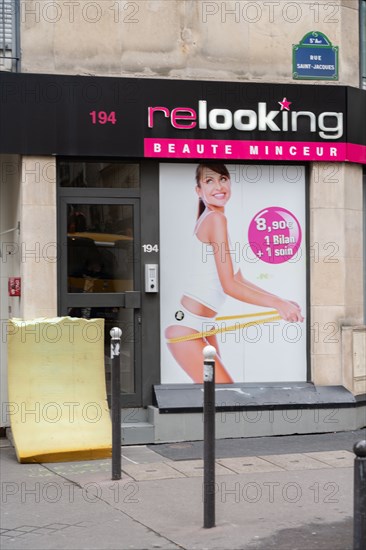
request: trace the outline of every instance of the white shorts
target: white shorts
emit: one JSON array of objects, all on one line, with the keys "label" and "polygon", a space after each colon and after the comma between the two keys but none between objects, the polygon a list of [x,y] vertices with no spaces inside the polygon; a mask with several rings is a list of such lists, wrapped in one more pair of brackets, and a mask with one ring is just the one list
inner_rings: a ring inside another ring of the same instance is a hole
[{"label": "white shorts", "polygon": [[215,321],[215,317],[207,317],[194,314],[188,311],[185,307],[180,304],[177,310],[174,315],[175,320],[171,324],[182,326],[193,329],[199,332],[206,332],[212,330],[216,325]]}]

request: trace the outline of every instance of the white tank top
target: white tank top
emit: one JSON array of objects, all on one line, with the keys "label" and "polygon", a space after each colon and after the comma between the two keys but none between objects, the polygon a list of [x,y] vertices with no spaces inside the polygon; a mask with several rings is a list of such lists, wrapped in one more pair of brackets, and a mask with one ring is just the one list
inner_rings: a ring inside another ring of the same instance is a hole
[{"label": "white tank top", "polygon": [[214,253],[218,249],[222,262],[231,261],[233,265],[234,274],[239,270],[240,264],[240,248],[239,243],[233,248],[229,238],[229,244],[230,254],[225,253],[224,245],[212,245],[200,241],[197,235],[199,228],[208,215],[215,212],[211,210],[206,210],[200,217],[196,225],[191,246],[190,257],[191,270],[187,284],[185,295],[195,300],[209,308],[217,312],[226,300],[226,295],[222,287],[217,271]]}]

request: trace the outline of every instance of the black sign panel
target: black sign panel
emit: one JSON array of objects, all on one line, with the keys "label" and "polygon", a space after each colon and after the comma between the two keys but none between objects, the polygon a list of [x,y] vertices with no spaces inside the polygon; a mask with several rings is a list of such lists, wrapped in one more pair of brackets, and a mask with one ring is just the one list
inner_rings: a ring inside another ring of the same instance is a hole
[{"label": "black sign panel", "polygon": [[[294,142],[343,143],[347,142],[347,88],[342,86],[242,83],[121,78],[2,73],[0,75],[0,152],[36,155],[56,155],[144,157],[144,138],[187,140],[237,140],[248,142],[290,143]],[[357,143],[366,145],[366,133],[359,130],[352,133]],[[357,95],[357,102],[365,107],[366,91]],[[348,110],[352,109],[352,102],[348,102]]]},{"label": "black sign panel", "polygon": [[0,74],[0,152],[31,154],[95,155],[141,156],[142,151],[142,117],[136,117],[142,88],[138,82],[117,79],[25,74]]},{"label": "black sign panel", "polygon": [[362,145],[366,146],[366,90],[357,89],[348,87],[347,90],[347,141],[350,143]]}]

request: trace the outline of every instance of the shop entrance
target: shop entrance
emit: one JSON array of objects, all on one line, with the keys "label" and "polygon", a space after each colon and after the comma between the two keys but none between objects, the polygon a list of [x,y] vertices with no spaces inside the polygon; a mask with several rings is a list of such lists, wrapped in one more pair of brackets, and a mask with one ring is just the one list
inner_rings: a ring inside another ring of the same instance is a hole
[{"label": "shop entrance", "polygon": [[[123,165],[99,163],[62,163],[59,167],[59,229],[61,248],[59,275],[59,314],[75,317],[105,319],[104,351],[107,392],[110,396],[111,367],[110,352],[110,330],[114,327],[122,328],[121,351],[121,402],[123,407],[141,407],[141,369],[140,336],[141,314],[140,269],[140,203],[138,187],[124,189],[123,183],[127,172],[131,175],[131,165]],[[115,174],[108,184],[119,183],[119,187],[98,189],[89,184],[93,181],[101,182],[101,174],[107,172],[109,179],[113,170]],[[78,166],[83,174],[83,182],[90,183],[82,190],[70,184],[75,180],[75,172],[79,173]]]}]

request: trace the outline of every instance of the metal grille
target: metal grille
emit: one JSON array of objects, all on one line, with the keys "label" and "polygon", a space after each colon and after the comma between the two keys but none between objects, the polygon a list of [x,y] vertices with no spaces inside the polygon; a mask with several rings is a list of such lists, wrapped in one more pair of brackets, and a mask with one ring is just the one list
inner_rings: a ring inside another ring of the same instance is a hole
[{"label": "metal grille", "polygon": [[19,50],[18,19],[18,12],[19,4],[18,0],[0,0],[0,70],[11,71],[17,71],[19,68],[19,59],[18,54]]},{"label": "metal grille", "polygon": [[13,19],[13,13],[11,0],[1,0],[0,7],[0,50],[4,51],[7,50],[12,50]]}]

